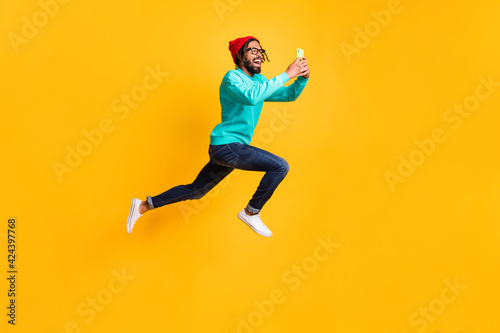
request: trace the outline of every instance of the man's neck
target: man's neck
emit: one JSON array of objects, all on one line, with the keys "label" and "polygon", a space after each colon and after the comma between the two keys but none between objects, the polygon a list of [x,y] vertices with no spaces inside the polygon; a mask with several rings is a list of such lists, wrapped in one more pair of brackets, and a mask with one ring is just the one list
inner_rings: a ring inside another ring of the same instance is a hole
[{"label": "man's neck", "polygon": [[244,73],[253,78],[254,76],[254,74],[249,72],[244,66],[239,66],[239,69],[243,71]]}]

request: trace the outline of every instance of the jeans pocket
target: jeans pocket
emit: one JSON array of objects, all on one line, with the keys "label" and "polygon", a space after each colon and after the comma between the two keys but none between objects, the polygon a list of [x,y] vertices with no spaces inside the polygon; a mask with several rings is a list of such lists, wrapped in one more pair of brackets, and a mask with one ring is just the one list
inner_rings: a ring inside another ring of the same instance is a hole
[{"label": "jeans pocket", "polygon": [[213,161],[220,165],[231,167],[235,167],[238,160],[238,154],[233,151],[228,143],[224,145],[217,145],[211,146],[210,151],[210,156]]},{"label": "jeans pocket", "polygon": [[209,155],[211,156],[216,153],[221,149],[225,147],[226,146],[228,145],[226,144],[222,145],[209,145]]}]

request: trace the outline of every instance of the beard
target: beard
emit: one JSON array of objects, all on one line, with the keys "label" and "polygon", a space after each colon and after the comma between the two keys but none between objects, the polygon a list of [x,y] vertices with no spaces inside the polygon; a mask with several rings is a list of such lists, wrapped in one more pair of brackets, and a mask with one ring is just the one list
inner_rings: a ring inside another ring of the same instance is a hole
[{"label": "beard", "polygon": [[253,64],[253,62],[247,59],[245,59],[243,63],[243,66],[252,74],[260,74],[261,70],[261,67],[258,67]]}]

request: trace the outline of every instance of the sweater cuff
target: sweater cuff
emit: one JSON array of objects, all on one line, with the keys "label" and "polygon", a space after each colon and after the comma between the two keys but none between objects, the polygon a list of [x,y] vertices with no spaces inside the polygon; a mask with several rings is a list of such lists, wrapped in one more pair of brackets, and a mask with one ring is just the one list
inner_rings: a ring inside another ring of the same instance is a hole
[{"label": "sweater cuff", "polygon": [[305,85],[309,79],[310,78],[304,78],[303,76],[299,76],[298,75],[297,80],[300,84]]},{"label": "sweater cuff", "polygon": [[289,79],[290,81],[290,79],[286,73],[287,72],[282,72],[284,73],[281,73],[278,77],[281,83],[281,85],[284,85]]}]

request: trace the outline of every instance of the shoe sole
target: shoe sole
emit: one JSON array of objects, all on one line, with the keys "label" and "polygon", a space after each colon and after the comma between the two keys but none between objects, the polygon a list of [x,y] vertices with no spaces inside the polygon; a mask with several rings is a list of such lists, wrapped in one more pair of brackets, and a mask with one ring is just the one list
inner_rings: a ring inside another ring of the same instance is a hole
[{"label": "shoe sole", "polygon": [[262,236],[267,237],[268,237],[268,238],[272,236],[272,232],[271,235],[268,235],[260,233],[260,232],[253,228],[253,226],[252,226],[245,221],[243,217],[242,219],[241,213],[238,213],[238,216],[241,221],[242,221],[256,233]]},{"label": "shoe sole", "polygon": [[133,215],[136,205],[137,201],[140,201],[134,198],[132,200],[131,207],[128,218],[127,223],[127,233],[129,233],[129,235],[132,231],[131,223],[131,219]]}]

